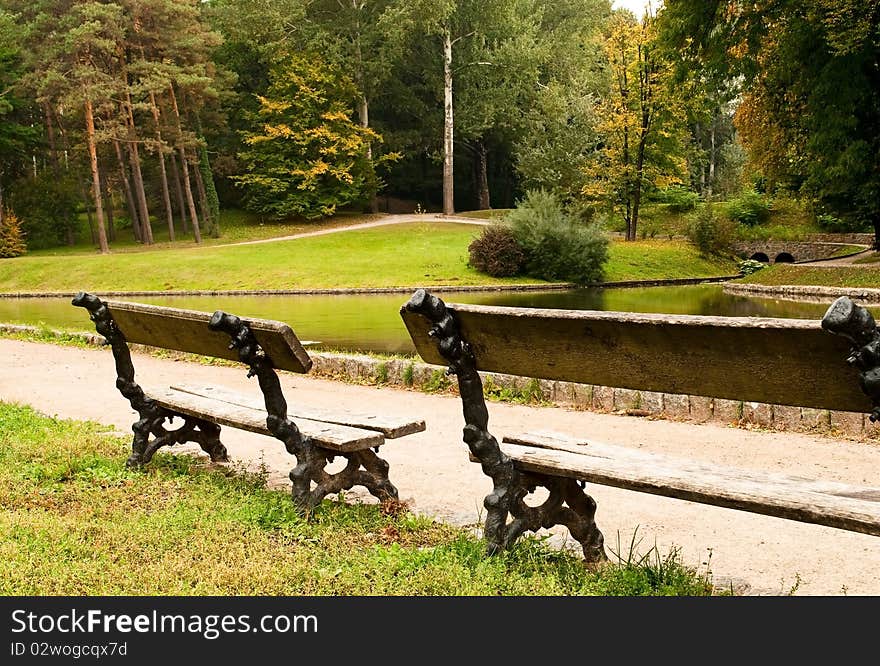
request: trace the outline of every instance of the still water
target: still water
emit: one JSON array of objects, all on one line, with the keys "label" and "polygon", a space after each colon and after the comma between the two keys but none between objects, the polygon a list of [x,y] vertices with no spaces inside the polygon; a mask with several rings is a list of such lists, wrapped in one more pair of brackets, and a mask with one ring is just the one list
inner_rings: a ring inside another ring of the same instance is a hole
[{"label": "still water", "polygon": [[[352,351],[411,353],[413,348],[398,313],[399,308],[409,297],[405,294],[266,296],[188,296],[136,297],[129,300],[188,309],[212,311],[219,309],[238,315],[279,320],[289,324],[300,339],[321,342],[316,348]],[[820,303],[805,303],[725,294],[719,284],[685,286],[526,292],[447,292],[439,295],[448,302],[523,307],[735,316],[752,316],[820,319],[833,299]],[[68,298],[0,298],[0,322],[31,324],[70,330],[94,331],[85,310],[71,306]]]}]

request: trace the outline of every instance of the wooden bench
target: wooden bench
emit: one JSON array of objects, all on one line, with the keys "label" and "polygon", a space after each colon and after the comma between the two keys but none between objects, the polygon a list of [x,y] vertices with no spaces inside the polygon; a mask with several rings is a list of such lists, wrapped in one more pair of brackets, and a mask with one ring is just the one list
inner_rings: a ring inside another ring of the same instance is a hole
[{"label": "wooden bench", "polygon": [[[595,524],[596,502],[583,490],[586,483],[602,484],[880,536],[880,488],[762,473],[653,454],[555,433],[527,433],[505,437],[500,445],[488,430],[488,414],[478,370],[542,379],[844,411],[871,412],[872,421],[880,415],[880,338],[870,314],[844,297],[834,303],[821,322],[790,319],[717,317],[535,309],[449,304],[421,289],[400,310],[419,355],[428,363],[449,366],[449,373],[456,375],[464,412],[464,441],[495,486],[484,502],[487,512],[484,532],[491,553],[510,546],[524,532],[564,524],[582,547],[587,561],[605,560],[602,534]],[[523,498],[540,486],[550,491],[547,500],[537,508],[527,505]]]},{"label": "wooden bench", "polygon": [[[388,479],[389,464],[375,453],[385,441],[425,430],[424,420],[409,420],[343,411],[339,413],[287,405],[276,370],[307,373],[313,363],[292,329],[282,322],[252,318],[244,319],[219,311],[211,313],[119,301],[104,301],[91,294],[79,293],[71,303],[87,310],[98,331],[112,347],[117,373],[116,386],[141,417],[133,425],[134,436],[128,466],[139,467],[149,462],[159,447],[187,442],[197,442],[213,461],[228,461],[227,451],[220,438],[221,425],[276,437],[298,461],[290,474],[294,502],[309,511],[327,495],[361,485],[380,500],[397,499],[398,492]],[[217,386],[196,386],[183,383],[145,391],[136,383],[129,343],[240,361],[249,367],[248,377],[256,375],[262,395],[262,401]],[[337,455],[347,459],[347,466],[335,474],[324,469]],[[184,424],[174,429],[165,426],[178,417]]]}]

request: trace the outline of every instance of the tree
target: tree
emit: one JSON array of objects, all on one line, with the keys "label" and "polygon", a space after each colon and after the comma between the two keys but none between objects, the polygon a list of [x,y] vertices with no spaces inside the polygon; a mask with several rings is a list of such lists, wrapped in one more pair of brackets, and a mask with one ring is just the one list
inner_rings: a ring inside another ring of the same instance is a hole
[{"label": "tree", "polygon": [[[255,95],[266,95],[268,67],[275,53],[292,51],[321,53],[323,59],[348,74],[357,92],[354,104],[360,124],[365,128],[373,128],[371,108],[375,98],[385,95],[395,60],[399,58],[403,41],[399,36],[400,26],[386,15],[397,6],[406,4],[405,0],[279,0],[269,3],[255,3],[242,0],[219,0],[209,5],[209,16],[227,37],[227,44],[220,55],[223,62],[238,74],[240,95],[236,105],[243,113],[231,109],[233,116],[237,116],[239,130],[244,128],[243,117],[249,115],[248,110]],[[378,207],[376,195],[382,184],[376,177],[367,184],[369,206],[375,213]],[[365,147],[367,160],[374,160],[374,146],[368,142]],[[376,168],[389,158],[377,154],[372,175],[376,174]]]},{"label": "tree", "polygon": [[271,82],[266,96],[261,98],[257,121],[260,130],[245,134],[246,150],[240,155],[248,170],[235,179],[246,189],[246,203],[249,208],[279,218],[295,215],[313,218],[331,215],[339,207],[362,201],[369,195],[368,185],[373,177],[373,165],[367,157],[366,145],[380,141],[379,135],[352,120],[350,108],[358,93],[351,80],[315,55],[293,55],[281,58],[271,70]]},{"label": "tree", "polygon": [[423,35],[435,45],[434,56],[422,64],[425,78],[434,82],[440,94],[434,93],[443,110],[441,141],[443,213],[448,215],[455,212],[455,160],[456,146],[470,150],[475,166],[475,186],[478,207],[490,207],[487,172],[488,164],[488,142],[510,143],[512,132],[518,125],[525,93],[533,89],[538,77],[538,29],[540,13],[535,17],[536,3],[532,0],[445,0],[441,2],[418,0],[396,8],[388,13],[405,33]]},{"label": "tree", "polygon": [[0,258],[11,258],[20,256],[26,253],[27,249],[24,239],[24,234],[17,216],[12,211],[7,211],[0,219]]},{"label": "tree", "polygon": [[109,112],[115,99],[121,99],[125,94],[116,71],[118,48],[125,31],[122,7],[117,4],[83,0],[66,0],[62,2],[41,3],[30,7],[28,51],[30,69],[29,78],[39,102],[82,111],[85,143],[91,177],[91,194],[96,217],[98,243],[101,253],[109,253],[106,230],[97,143],[101,140],[96,119]]},{"label": "tree", "polygon": [[610,94],[600,105],[600,122],[597,127],[602,143],[587,171],[590,181],[583,189],[583,194],[592,199],[608,201],[614,208],[621,208],[626,226],[626,240],[635,240],[643,192],[647,186],[662,187],[679,181],[684,171],[681,143],[682,104],[669,82],[672,70],[655,49],[655,18],[646,13],[641,21],[636,21],[631,13],[618,11],[612,15],[605,41],[605,46],[612,83]]},{"label": "tree", "polygon": [[539,76],[522,105],[521,126],[514,140],[513,151],[517,171],[521,178],[521,186],[527,189],[545,189],[557,195],[562,202],[571,203],[589,183],[587,170],[601,144],[598,131],[600,100],[607,96],[610,85],[601,39],[602,31],[610,16],[610,3],[603,0],[566,0],[538,3],[541,18],[539,31],[540,65]]},{"label": "tree", "polygon": [[735,121],[753,164],[759,167],[770,184],[789,188],[812,200],[819,209],[845,219],[874,226],[876,248],[880,248],[880,0],[764,0],[748,3],[719,0],[697,4],[676,0],[669,0],[663,12],[665,28],[672,42],[693,54],[694,61],[729,78],[742,77],[744,94]]},{"label": "tree", "polygon": [[40,137],[34,122],[32,106],[21,96],[20,83],[25,70],[22,57],[21,30],[16,24],[14,15],[0,8],[0,157],[0,224],[5,214],[4,198],[11,182],[23,175]]}]

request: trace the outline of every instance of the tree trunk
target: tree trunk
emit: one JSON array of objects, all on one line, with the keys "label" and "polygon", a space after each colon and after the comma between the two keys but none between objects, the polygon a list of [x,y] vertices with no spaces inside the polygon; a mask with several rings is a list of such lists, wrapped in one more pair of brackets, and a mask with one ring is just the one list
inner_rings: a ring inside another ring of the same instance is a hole
[{"label": "tree trunk", "polygon": [[[629,176],[627,176],[627,180],[624,182],[625,216],[626,227],[625,240],[628,241],[634,240],[635,236],[633,228],[631,207],[632,201],[632,183],[628,180]],[[625,121],[623,133],[622,167],[626,173],[630,164],[630,150],[629,139],[630,129],[628,123]],[[627,108],[629,92],[628,83],[628,76],[626,68],[625,60],[622,70],[622,77],[619,83],[619,88],[624,109]]]},{"label": "tree trunk", "polygon": [[480,210],[487,210],[491,208],[487,169],[488,167],[488,153],[485,144],[482,140],[478,140],[475,144],[476,156],[476,173],[478,208]]},{"label": "tree trunk", "polygon": [[175,231],[166,169],[164,151],[164,143],[162,139],[160,123],[160,112],[155,99],[153,92],[150,92],[151,111],[153,116],[156,127],[156,138],[158,146],[158,152],[163,200],[166,216],[170,241],[175,241]]},{"label": "tree trunk", "polygon": [[204,230],[207,235],[213,235],[214,220],[209,207],[204,181],[201,170],[201,164],[197,164],[194,169],[194,178],[198,194],[199,204],[199,208],[201,211],[201,218],[204,224]]},{"label": "tree trunk", "polygon": [[[369,104],[366,95],[362,95],[360,100],[359,109],[359,118],[362,127],[369,128]],[[374,184],[373,190],[370,194],[370,212],[375,214],[379,212],[378,195],[378,186]],[[372,143],[367,142],[366,157],[370,164],[370,168],[373,169],[373,164]],[[373,177],[376,178],[375,172],[373,172]]]},{"label": "tree trunk", "polygon": [[872,222],[874,229],[874,233],[875,235],[873,249],[876,251],[880,251],[880,211],[875,211],[872,215]]},{"label": "tree trunk", "polygon": [[110,253],[106,236],[101,192],[100,177],[98,165],[92,101],[87,97],[85,103],[85,113],[87,140],[92,178],[93,195],[96,212],[99,248],[102,254]]},{"label": "tree trunk", "polygon": [[114,140],[114,145],[117,157],[121,180],[132,224],[135,241],[142,242],[142,237],[140,223],[125,164],[119,142]]},{"label": "tree trunk", "polygon": [[[92,214],[91,204],[89,202],[89,196],[85,188],[81,186],[80,189],[84,202],[86,215],[90,233],[90,239],[93,245],[98,245],[99,243]],[[65,228],[65,239],[68,245],[71,246],[75,245],[75,240],[73,237],[71,225],[67,224]]]},{"label": "tree trunk", "polygon": [[106,171],[102,175],[102,184],[105,200],[105,207],[107,218],[107,229],[108,243],[112,243],[116,241],[116,235],[114,215],[114,205],[112,191],[109,186]]},{"label": "tree trunk", "polygon": [[56,175],[60,168],[57,150],[57,144],[55,136],[54,125],[52,118],[52,112],[48,103],[43,103],[43,109],[45,118],[47,134],[47,138],[50,150],[50,160]]},{"label": "tree trunk", "polygon": [[183,136],[179,110],[176,97],[173,86],[170,86],[170,94],[178,132],[178,149],[181,160],[181,165],[183,176],[183,183],[192,224],[195,242],[200,243],[202,242],[198,216],[196,210],[192,192],[188,163],[185,150],[183,143]]},{"label": "tree trunk", "polygon": [[198,185],[205,201],[205,214],[209,220],[210,226],[210,235],[215,238],[220,238],[220,206],[207,149],[206,142],[198,147]]},{"label": "tree trunk", "polygon": [[[706,186],[706,166],[701,158],[699,161],[699,192],[701,196],[704,195]],[[697,154],[701,156],[703,149],[702,128],[701,123],[697,122],[695,126],[695,139],[700,152]]]},{"label": "tree trunk", "polygon": [[183,174],[184,187],[189,211],[192,222],[195,243],[201,243],[201,236],[199,224],[199,219],[196,210],[192,192],[187,159],[184,148],[182,146],[179,148]]},{"label": "tree trunk", "polygon": [[[362,0],[350,0],[351,7],[357,14],[354,43],[356,48],[357,68],[355,79],[360,91],[360,97],[358,109],[360,123],[363,128],[369,128],[369,106],[366,89],[361,36],[361,18],[365,4]],[[371,142],[367,142],[366,157],[370,165],[374,180],[369,184],[372,188],[370,195],[370,213],[379,213],[378,194],[378,182],[372,162],[373,157]]]},{"label": "tree trunk", "polygon": [[127,89],[124,104],[123,103],[127,128],[129,160],[130,161],[135,200],[138,206],[141,228],[141,241],[149,245],[154,242],[142,174],[138,145],[138,140],[130,94]]},{"label": "tree trunk", "polygon": [[713,188],[715,180],[716,162],[717,157],[716,152],[716,117],[713,118],[710,128],[710,136],[709,171],[706,192],[710,198],[713,194]]},{"label": "tree trunk", "polygon": [[443,211],[445,215],[451,215],[455,213],[454,200],[453,162],[454,154],[454,131],[453,102],[452,41],[449,29],[444,32],[444,137],[443,170]]},{"label": "tree trunk", "polygon": [[183,191],[181,183],[180,172],[175,153],[172,151],[170,155],[172,172],[174,177],[174,184],[179,212],[182,220],[184,233],[189,233],[189,227]]}]

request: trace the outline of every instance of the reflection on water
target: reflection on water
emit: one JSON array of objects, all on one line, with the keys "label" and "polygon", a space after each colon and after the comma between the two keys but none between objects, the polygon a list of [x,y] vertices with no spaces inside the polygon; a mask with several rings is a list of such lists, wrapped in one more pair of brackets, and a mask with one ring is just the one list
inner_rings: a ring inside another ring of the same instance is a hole
[{"label": "reflection on water", "polygon": [[[194,296],[137,297],[129,300],[189,309],[212,311],[222,309],[238,315],[280,320],[289,323],[301,339],[319,341],[322,348],[356,351],[411,353],[413,348],[398,313],[399,308],[409,297],[405,294],[276,296]],[[537,292],[462,292],[441,294],[447,302],[542,308],[736,316],[752,316],[820,319],[833,299],[820,303],[805,303],[725,294],[719,284],[618,289],[589,289]],[[72,306],[69,299],[43,298],[26,299],[0,298],[0,321],[43,325],[71,330],[93,330],[86,311]]]}]

